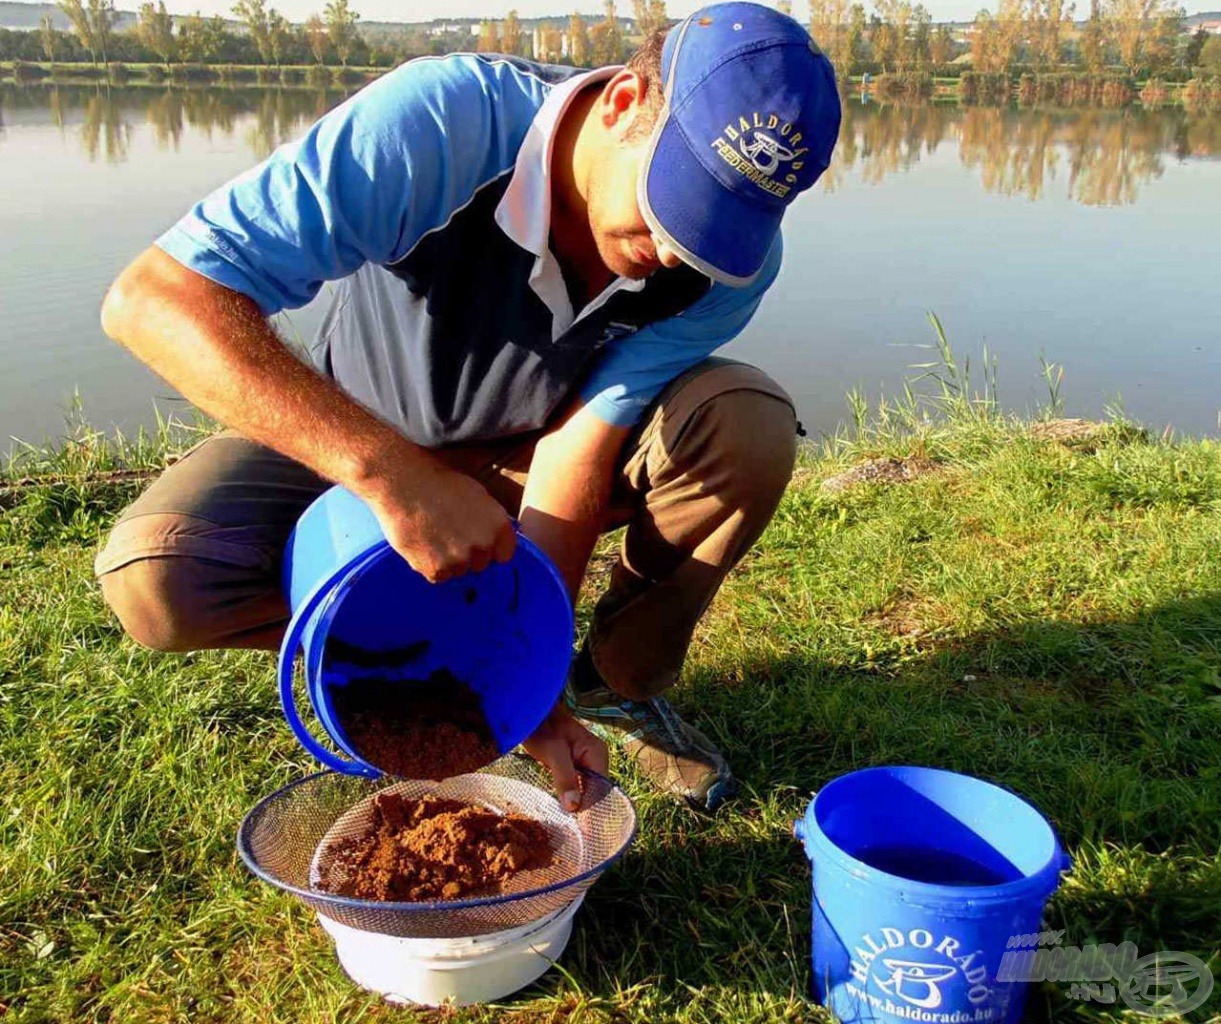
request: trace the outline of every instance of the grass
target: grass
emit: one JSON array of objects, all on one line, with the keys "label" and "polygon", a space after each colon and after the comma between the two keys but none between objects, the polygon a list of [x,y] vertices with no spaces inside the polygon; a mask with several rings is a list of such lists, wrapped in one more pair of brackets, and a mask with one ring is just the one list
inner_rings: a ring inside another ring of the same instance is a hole
[{"label": "grass", "polygon": [[[83,430],[53,451],[20,453],[0,483],[0,1015],[15,1022],[503,1022],[804,1021],[824,1018],[805,998],[808,983],[809,869],[789,830],[814,790],[837,774],[870,764],[916,761],[970,772],[1018,789],[1053,819],[1077,863],[1046,914],[1068,943],[1133,940],[1141,951],[1191,951],[1221,970],[1221,451],[1213,441],[1154,439],[1119,421],[1082,446],[1037,441],[1030,426],[997,411],[988,375],[977,385],[945,348],[923,384],[879,410],[858,406],[855,427],[809,451],[768,533],[726,585],[698,633],[676,702],[725,746],[746,787],[730,812],[708,821],[668,805],[625,776],[643,821],[635,850],[592,890],[561,968],[503,1006],[454,1013],[396,1010],[352,988],[309,912],[248,876],[233,852],[240,817],[263,794],[314,769],[282,723],[266,654],[152,655],[125,639],[102,603],[88,568],[98,538],[143,480],[120,470],[149,470],[193,439],[171,429],[119,445]],[[820,481],[867,456],[915,454],[939,467],[913,483],[823,492]],[[1071,1000],[1064,985],[1046,983],[1030,993],[1032,1018],[1119,1021],[1114,1007]],[[1221,1010],[1218,993],[1193,1019]]]}]

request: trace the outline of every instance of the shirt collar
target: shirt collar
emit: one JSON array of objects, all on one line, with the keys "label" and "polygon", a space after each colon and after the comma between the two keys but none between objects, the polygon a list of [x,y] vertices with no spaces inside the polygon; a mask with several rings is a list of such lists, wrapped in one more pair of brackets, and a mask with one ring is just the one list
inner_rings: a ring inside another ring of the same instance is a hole
[{"label": "shirt collar", "polygon": [[541,259],[548,251],[551,201],[550,186],[550,165],[556,127],[578,92],[585,86],[612,77],[620,68],[614,65],[579,74],[552,88],[532,121],[518,153],[510,182],[496,209],[495,221],[508,237],[518,245]]}]

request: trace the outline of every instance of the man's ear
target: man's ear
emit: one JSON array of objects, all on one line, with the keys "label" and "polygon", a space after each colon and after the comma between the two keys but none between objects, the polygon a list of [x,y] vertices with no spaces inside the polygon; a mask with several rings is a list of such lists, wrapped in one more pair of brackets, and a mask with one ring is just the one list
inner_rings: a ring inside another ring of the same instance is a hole
[{"label": "man's ear", "polygon": [[643,109],[645,84],[639,75],[624,67],[605,84],[599,100],[599,119],[603,127],[619,138],[626,134]]}]

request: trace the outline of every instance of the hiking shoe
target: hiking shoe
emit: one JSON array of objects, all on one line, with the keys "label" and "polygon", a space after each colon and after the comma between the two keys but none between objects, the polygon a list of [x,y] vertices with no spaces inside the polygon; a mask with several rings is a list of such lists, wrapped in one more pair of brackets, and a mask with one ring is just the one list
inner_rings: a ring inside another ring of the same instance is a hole
[{"label": "hiking shoe", "polygon": [[723,755],[703,733],[681,719],[668,702],[660,697],[639,701],[625,699],[603,685],[578,690],[570,681],[565,690],[565,701],[574,715],[605,740],[619,745],[636,766],[658,789],[683,799],[696,810],[711,812],[736,793],[737,784]]}]

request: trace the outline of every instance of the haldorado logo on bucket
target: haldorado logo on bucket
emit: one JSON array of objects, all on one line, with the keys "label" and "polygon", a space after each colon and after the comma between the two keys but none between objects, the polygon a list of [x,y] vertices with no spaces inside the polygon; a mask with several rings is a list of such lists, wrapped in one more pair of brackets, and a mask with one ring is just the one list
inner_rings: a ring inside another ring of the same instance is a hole
[{"label": "haldorado logo on bucket", "polygon": [[[865,933],[853,948],[850,963],[851,976],[857,984],[848,983],[845,987],[853,997],[868,1004],[872,1009],[903,1018],[937,1024],[959,1024],[993,1019],[999,1010],[989,1002],[994,990],[988,985],[988,971],[982,950],[964,950],[961,940],[951,935],[937,935],[928,929],[914,928],[906,931],[893,927],[880,927],[874,932]],[[947,1003],[947,993],[951,986],[965,986],[967,1010],[960,997],[948,1000],[956,1009],[950,1012],[936,1012]],[[869,992],[871,980],[884,995]]]}]

